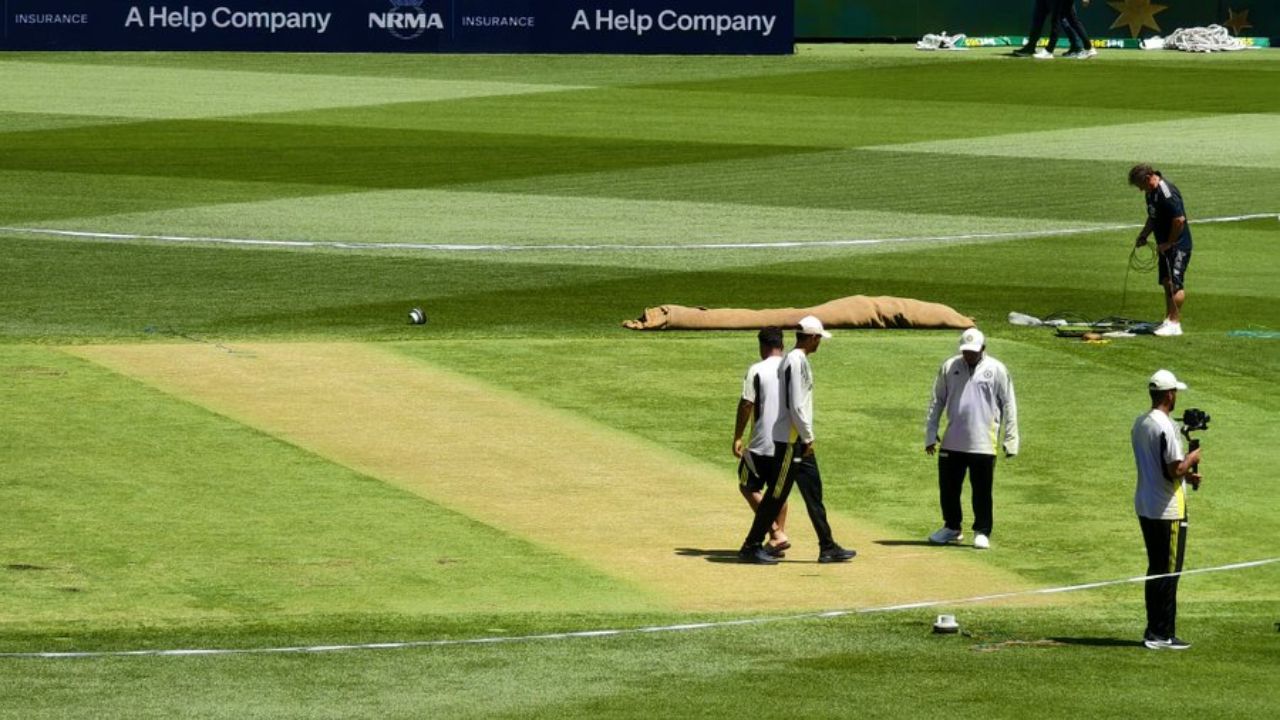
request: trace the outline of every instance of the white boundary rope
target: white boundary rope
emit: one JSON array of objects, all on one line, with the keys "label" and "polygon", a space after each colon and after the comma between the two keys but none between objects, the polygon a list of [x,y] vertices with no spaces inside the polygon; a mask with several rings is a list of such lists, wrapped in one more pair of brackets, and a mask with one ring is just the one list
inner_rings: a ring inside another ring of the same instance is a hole
[{"label": "white boundary rope", "polygon": [[1171,573],[1107,580],[1074,585],[1015,591],[957,599],[925,601],[857,609],[848,609],[787,615],[618,629],[605,629],[512,636],[374,643],[252,648],[161,649],[110,651],[0,653],[0,659],[71,659],[82,658],[211,656],[262,654],[302,654],[365,650],[380,650],[500,644],[554,640],[594,638],[690,631],[811,619],[826,619],[855,615],[979,603],[1025,596],[1056,594],[1145,581],[1150,579],[1245,569],[1280,562],[1280,556],[1267,559],[1243,562]]},{"label": "white boundary rope", "polygon": [[[206,237],[194,236],[100,232],[45,228],[17,227],[0,227],[1,232],[113,242],[148,241],[165,243],[354,250],[396,250],[450,252],[589,251],[662,251],[741,250],[834,247],[917,242],[949,242],[1049,237],[1141,228],[1142,224],[1114,224],[1035,231],[992,232],[948,235],[800,241],[668,244],[497,244],[358,242]],[[1280,218],[1278,213],[1256,213],[1243,215],[1195,219],[1196,224],[1237,222],[1260,219]]]}]

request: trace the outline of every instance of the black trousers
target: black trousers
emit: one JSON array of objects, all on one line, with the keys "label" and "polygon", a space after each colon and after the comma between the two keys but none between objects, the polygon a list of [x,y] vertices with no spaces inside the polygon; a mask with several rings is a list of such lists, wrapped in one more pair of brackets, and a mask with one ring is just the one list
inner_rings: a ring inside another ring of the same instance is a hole
[{"label": "black trousers", "polygon": [[835,545],[823,502],[821,476],[815,455],[802,456],[804,444],[798,441],[792,444],[776,442],[774,459],[778,464],[766,479],[764,494],[743,548],[754,548],[762,545],[769,529],[776,520],[781,508],[786,502],[793,485],[798,485],[821,548],[825,549]]},{"label": "black trousers", "polygon": [[[1138,516],[1148,559],[1147,575],[1155,575],[1182,572],[1187,530],[1187,520],[1161,520]],[[1145,601],[1147,617],[1147,634],[1166,639],[1175,636],[1177,592],[1180,575],[1150,579],[1145,582]]]},{"label": "black trousers", "polygon": [[1022,47],[1034,50],[1041,37],[1044,23],[1050,16],[1053,12],[1057,0],[1036,0],[1030,29],[1028,33],[1027,43]]},{"label": "black trousers", "polygon": [[1075,5],[1075,0],[1054,0],[1054,6],[1052,11],[1051,28],[1047,44],[1047,48],[1051,53],[1056,46],[1060,30],[1066,34],[1071,50],[1079,50],[1089,46],[1090,40],[1076,12]]},{"label": "black trousers", "polygon": [[938,455],[939,495],[945,527],[960,531],[963,518],[961,503],[961,493],[967,471],[971,486],[971,500],[974,517],[973,532],[990,536],[993,528],[993,508],[992,493],[995,456],[940,449]]}]

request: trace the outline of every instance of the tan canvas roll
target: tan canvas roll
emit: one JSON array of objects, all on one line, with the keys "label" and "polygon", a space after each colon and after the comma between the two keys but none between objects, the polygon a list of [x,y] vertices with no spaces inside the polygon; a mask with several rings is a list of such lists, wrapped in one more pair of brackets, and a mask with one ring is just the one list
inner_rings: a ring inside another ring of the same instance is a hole
[{"label": "tan canvas roll", "polygon": [[622,322],[624,327],[637,330],[678,330],[755,329],[772,325],[786,328],[796,325],[803,316],[811,314],[817,316],[827,328],[944,328],[965,329],[974,325],[972,318],[963,315],[947,305],[891,296],[864,296],[859,295],[837,299],[811,308],[781,308],[760,310],[727,308],[713,309],[675,305],[663,305],[646,309],[639,318]]}]

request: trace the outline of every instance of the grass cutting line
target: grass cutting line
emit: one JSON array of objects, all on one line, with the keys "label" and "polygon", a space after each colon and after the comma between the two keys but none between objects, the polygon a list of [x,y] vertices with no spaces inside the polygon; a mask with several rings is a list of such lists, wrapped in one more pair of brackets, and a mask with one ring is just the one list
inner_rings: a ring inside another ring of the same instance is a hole
[{"label": "grass cutting line", "polygon": [[[1140,229],[1142,224],[1127,223],[1032,231],[1017,231],[881,238],[741,243],[634,244],[478,244],[444,243],[358,243],[333,241],[256,239],[98,232],[48,228],[0,227],[0,232],[60,237],[110,242],[127,241],[144,241],[165,243],[354,250],[377,250],[455,252],[588,251],[614,251],[733,250],[835,247],[917,242],[953,242],[1051,237],[1123,230]],[[1280,220],[1280,213],[1269,212],[1196,219],[1194,223],[1229,223],[1272,218]]]},{"label": "grass cutting line", "polygon": [[1152,579],[1253,568],[1280,562],[1280,557],[1263,559],[1170,573],[1107,580],[1071,585],[1008,592],[957,599],[923,601],[883,606],[715,621],[616,629],[602,629],[517,636],[504,636],[395,642],[254,648],[205,648],[98,651],[37,652],[0,653],[0,659],[80,659],[114,657],[173,657],[266,654],[309,654],[361,650],[382,650],[474,645],[485,645],[552,640],[597,638],[627,635],[666,633],[764,624],[811,619],[826,619],[857,615],[990,602],[1024,596],[1055,594],[1142,582]]}]

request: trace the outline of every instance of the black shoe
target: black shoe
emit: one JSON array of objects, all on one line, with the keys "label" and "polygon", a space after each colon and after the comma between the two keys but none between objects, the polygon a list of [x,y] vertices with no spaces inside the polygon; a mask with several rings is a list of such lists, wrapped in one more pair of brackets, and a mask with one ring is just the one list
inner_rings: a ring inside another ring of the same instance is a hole
[{"label": "black shoe", "polygon": [[[767,545],[762,549],[771,557],[780,559],[785,558],[785,548],[777,545]],[[787,547],[789,547],[788,543]]]},{"label": "black shoe", "polygon": [[818,560],[819,563],[847,562],[857,555],[856,551],[843,548],[838,545],[833,545],[829,547],[821,550]]},{"label": "black shoe", "polygon": [[1032,57],[1035,53],[1035,48],[1029,48],[1024,46],[1012,52],[1011,54],[1016,57]]},{"label": "black shoe", "polygon": [[1190,648],[1191,644],[1176,637],[1164,638],[1147,632],[1144,635],[1143,643],[1146,648],[1156,650],[1184,650]]},{"label": "black shoe", "polygon": [[741,562],[749,564],[774,565],[780,561],[777,558],[772,556],[761,547],[758,546],[753,548],[744,547],[738,553],[738,557]]}]

